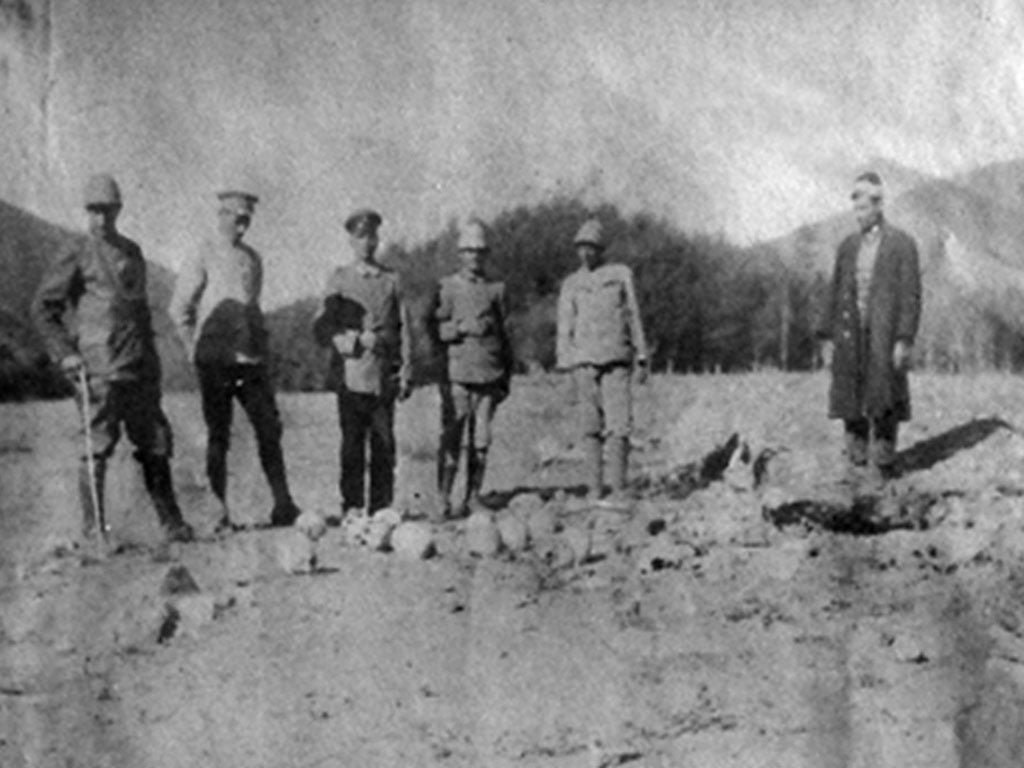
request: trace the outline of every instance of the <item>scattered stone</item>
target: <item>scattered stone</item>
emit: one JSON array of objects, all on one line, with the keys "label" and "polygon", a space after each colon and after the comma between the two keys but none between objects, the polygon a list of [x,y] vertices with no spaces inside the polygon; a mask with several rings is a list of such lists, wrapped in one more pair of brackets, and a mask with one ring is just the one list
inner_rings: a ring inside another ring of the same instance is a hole
[{"label": "scattered stone", "polygon": [[495,525],[492,514],[485,510],[479,510],[472,513],[466,522],[466,547],[469,554],[480,557],[491,557],[499,551],[501,543],[497,526]]},{"label": "scattered stone", "polygon": [[890,648],[892,653],[898,660],[911,663],[924,663],[935,660],[940,656],[941,650],[937,639],[923,628],[919,630],[901,631],[892,641]]},{"label": "scattered stone", "polygon": [[316,541],[326,533],[327,524],[324,518],[312,510],[306,510],[295,521],[294,526],[299,530],[306,534],[312,541]]},{"label": "scattered stone", "polygon": [[570,544],[563,535],[553,535],[540,540],[535,544],[534,549],[539,559],[552,569],[560,569],[572,567],[576,562],[576,556]]},{"label": "scattered stone", "polygon": [[523,493],[513,497],[509,503],[508,507],[509,511],[525,517],[537,510],[542,508],[546,505],[540,495],[535,493]]},{"label": "scattered stone", "polygon": [[304,532],[294,529],[289,529],[279,533],[276,543],[276,556],[278,564],[287,574],[304,574],[312,572],[316,565],[316,558],[315,545]]},{"label": "scattered stone", "polygon": [[217,613],[217,601],[212,595],[204,594],[185,595],[177,599],[174,604],[178,614],[177,632],[194,638],[198,638],[202,630],[214,621]]},{"label": "scattered stone", "polygon": [[160,594],[167,596],[175,596],[180,595],[195,594],[200,592],[199,587],[189,570],[183,565],[177,565],[170,568],[165,576],[160,589]]},{"label": "scattered stone", "polygon": [[497,522],[497,526],[501,544],[508,552],[517,553],[527,549],[529,542],[529,529],[525,522],[516,514],[505,514],[500,516]]},{"label": "scattered stone", "polygon": [[403,519],[401,512],[394,508],[389,507],[374,512],[371,516],[371,520],[382,525],[387,525],[393,528],[400,524]]},{"label": "scattered stone", "polygon": [[435,552],[435,545],[432,530],[429,524],[421,521],[408,521],[400,524],[392,531],[390,539],[391,548],[398,555],[405,558],[416,560],[430,558]]},{"label": "scattered stone", "polygon": [[588,559],[591,553],[591,536],[587,530],[575,527],[568,527],[559,535],[571,552],[573,564],[582,564]]},{"label": "scattered stone", "polygon": [[526,523],[529,539],[533,541],[537,541],[548,538],[556,532],[557,526],[555,516],[551,507],[543,506],[542,507],[531,510],[526,518]]},{"label": "scattered stone", "polygon": [[668,537],[661,536],[652,539],[650,544],[642,549],[639,556],[638,566],[641,575],[649,575],[662,570],[679,568],[688,549],[672,542]]},{"label": "scattered stone", "polygon": [[350,546],[362,546],[365,542],[370,518],[363,514],[351,514],[344,518],[341,524],[343,538],[346,544]]}]

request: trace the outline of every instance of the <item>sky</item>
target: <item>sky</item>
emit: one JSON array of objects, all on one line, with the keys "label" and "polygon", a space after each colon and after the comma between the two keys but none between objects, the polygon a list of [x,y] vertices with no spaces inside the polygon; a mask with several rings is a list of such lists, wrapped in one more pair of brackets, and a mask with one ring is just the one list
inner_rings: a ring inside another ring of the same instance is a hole
[{"label": "sky", "polygon": [[880,159],[939,176],[1024,155],[1024,12],[1011,0],[905,2],[901,0],[465,0],[267,1],[62,0],[54,8],[44,40],[8,27],[0,42],[8,67],[0,75],[9,109],[46,110],[34,124],[43,150],[29,169],[0,180],[0,196],[63,224],[80,226],[79,191],[88,173],[110,169],[126,190],[123,226],[155,261],[174,267],[212,227],[217,186],[245,182],[262,196],[250,239],[267,259],[267,306],[316,293],[346,248],[341,222],[354,206],[372,205],[384,213],[383,239],[411,244],[437,233],[452,217],[484,216],[563,193],[655,213],[688,230],[720,233],[741,244],[775,236],[846,207],[851,175]]}]

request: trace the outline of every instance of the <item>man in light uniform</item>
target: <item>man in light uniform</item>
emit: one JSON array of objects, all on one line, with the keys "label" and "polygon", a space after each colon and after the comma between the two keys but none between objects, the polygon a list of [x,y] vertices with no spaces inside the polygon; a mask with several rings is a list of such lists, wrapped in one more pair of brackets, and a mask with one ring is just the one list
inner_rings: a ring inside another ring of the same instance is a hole
[{"label": "man in light uniform", "polygon": [[614,503],[623,501],[625,494],[632,416],[631,375],[636,364],[640,383],[646,380],[647,349],[631,271],[626,265],[604,263],[605,245],[601,222],[592,218],[582,225],[574,241],[582,267],[564,280],[558,300],[557,361],[558,369],[572,371],[576,387],[580,426],[587,467],[587,482],[591,499],[600,499],[604,493],[604,448],[608,448],[608,477]]},{"label": "man in light uniform", "polygon": [[[341,471],[339,486],[342,500],[342,516],[364,509],[371,513],[390,506],[393,498],[396,449],[394,434],[395,399],[409,394],[409,353],[407,335],[404,331],[396,274],[375,261],[381,215],[371,209],[361,209],[352,213],[345,222],[353,257],[352,262],[336,269],[329,278],[325,296],[314,322],[313,332],[318,344],[332,350],[328,384],[336,392],[341,433],[340,457]],[[366,493],[366,460],[367,448],[369,452],[369,497]]]},{"label": "man in light uniform", "polygon": [[460,515],[479,503],[491,438],[491,424],[496,408],[508,395],[512,366],[512,352],[505,324],[507,314],[504,283],[487,281],[484,260],[489,251],[483,224],[474,220],[466,223],[460,233],[458,248],[462,266],[459,272],[441,280],[436,303],[435,316],[439,338],[446,348],[447,382],[450,387],[450,407],[442,403],[442,428],[440,470],[440,488],[445,516],[451,513],[450,498],[458,466],[461,443],[466,433],[468,446],[466,496],[459,508]]},{"label": "man in light uniform", "polygon": [[857,176],[851,196],[859,231],[846,237],[837,249],[833,279],[827,295],[818,337],[825,342],[824,356],[832,371],[828,416],[844,421],[845,455],[852,469],[868,466],[875,480],[883,480],[897,472],[895,452],[899,422],[910,419],[910,396],[907,377],[921,311],[921,280],[917,245],[910,235],[886,222],[883,212],[884,193],[880,176],[870,171]]},{"label": "man in light uniform", "polygon": [[288,526],[300,515],[290,493],[281,445],[282,425],[268,371],[268,338],[260,305],[264,267],[259,253],[242,240],[251,223],[258,196],[241,189],[227,189],[218,193],[218,229],[216,237],[205,241],[182,268],[171,305],[171,315],[197,369],[207,434],[206,470],[211,489],[224,506],[223,528],[231,525],[227,505],[227,458],[230,442],[234,398],[242,405],[255,431],[261,464],[273,496],[271,525]]},{"label": "man in light uniform", "polygon": [[[43,279],[32,306],[33,318],[48,346],[50,355],[76,383],[76,398],[82,411],[87,397],[92,421],[85,427],[91,433],[92,457],[83,457],[79,472],[79,488],[83,511],[83,534],[91,540],[103,511],[106,468],[119,440],[122,426],[136,449],[135,456],[141,466],[146,487],[168,540],[187,541],[193,538],[193,530],[183,519],[173,490],[170,463],[173,444],[171,427],[161,408],[161,366],[154,343],[151,313],[148,302],[146,262],[138,245],[118,232],[116,223],[123,205],[117,181],[105,174],[91,177],[86,184],[84,199],[89,233],[66,244]],[[78,385],[83,368],[87,379],[86,392]]]}]

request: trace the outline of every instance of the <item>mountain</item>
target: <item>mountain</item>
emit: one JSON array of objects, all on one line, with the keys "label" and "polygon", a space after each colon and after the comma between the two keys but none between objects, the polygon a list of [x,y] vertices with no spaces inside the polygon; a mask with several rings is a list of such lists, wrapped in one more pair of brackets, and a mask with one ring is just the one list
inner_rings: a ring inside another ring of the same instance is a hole
[{"label": "mountain", "polygon": [[[55,396],[65,394],[69,391],[58,373],[48,360],[41,340],[30,321],[30,304],[44,273],[62,245],[73,233],[4,201],[0,201],[0,400],[31,395]],[[158,350],[163,364],[165,388],[173,389],[191,386],[192,379],[183,348],[174,335],[167,309],[174,283],[174,274],[151,260],[148,264],[149,290]]]},{"label": "mountain", "polygon": [[[1024,238],[1024,160],[987,165],[951,178],[935,178],[902,169],[895,184],[891,183],[884,165],[880,171],[891,193],[885,209],[888,220],[915,235],[920,249],[925,298],[918,348],[929,366],[954,369],[992,365],[1019,367],[1024,364]],[[800,227],[784,237],[759,245],[761,249],[776,253],[786,265],[806,273],[830,274],[837,244],[856,227],[851,213],[843,213]]]}]

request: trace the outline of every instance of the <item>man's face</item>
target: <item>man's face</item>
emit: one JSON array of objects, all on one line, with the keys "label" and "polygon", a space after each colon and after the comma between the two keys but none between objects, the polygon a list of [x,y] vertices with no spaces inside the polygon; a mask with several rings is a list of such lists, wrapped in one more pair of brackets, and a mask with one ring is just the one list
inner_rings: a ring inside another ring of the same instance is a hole
[{"label": "man's face", "polygon": [[222,207],[218,212],[218,229],[225,239],[232,244],[236,244],[241,241],[251,224],[251,215],[226,207]]},{"label": "man's face", "polygon": [[464,249],[459,251],[459,255],[463,268],[474,274],[478,274],[482,273],[486,256],[486,252],[481,250],[473,249]]},{"label": "man's face", "polygon": [[874,198],[867,194],[858,194],[853,201],[853,208],[855,216],[861,231],[867,231],[881,220],[882,202],[880,198]]},{"label": "man's face", "polygon": [[580,243],[576,245],[576,251],[582,265],[591,269],[599,265],[602,260],[602,250],[595,245],[588,243]]},{"label": "man's face", "polygon": [[114,205],[92,205],[86,207],[86,214],[88,230],[91,234],[99,236],[113,234],[116,230],[116,221],[121,210],[120,206]]},{"label": "man's face", "polygon": [[365,262],[372,259],[378,246],[379,240],[376,231],[371,231],[350,234],[350,242],[355,260],[358,262]]}]

